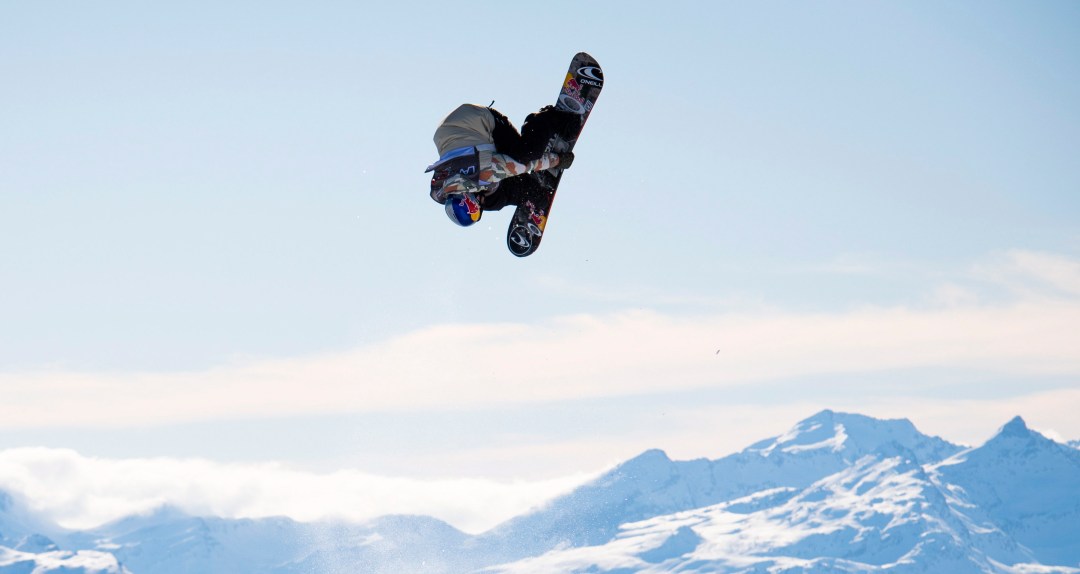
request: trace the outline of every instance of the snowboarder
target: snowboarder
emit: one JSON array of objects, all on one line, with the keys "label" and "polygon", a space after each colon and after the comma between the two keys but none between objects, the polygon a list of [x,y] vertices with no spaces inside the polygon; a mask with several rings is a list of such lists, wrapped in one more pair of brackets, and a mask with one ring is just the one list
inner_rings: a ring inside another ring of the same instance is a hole
[{"label": "snowboarder", "polygon": [[551,193],[533,173],[554,168],[567,169],[574,159],[571,152],[545,152],[548,143],[555,134],[567,138],[576,136],[581,126],[581,116],[548,106],[528,116],[519,133],[505,116],[491,107],[463,104],[446,117],[437,129],[433,138],[441,157],[425,171],[433,173],[429,197],[444,206],[448,217],[458,225],[469,226],[479,220],[484,210],[498,210],[508,205],[517,205]]}]

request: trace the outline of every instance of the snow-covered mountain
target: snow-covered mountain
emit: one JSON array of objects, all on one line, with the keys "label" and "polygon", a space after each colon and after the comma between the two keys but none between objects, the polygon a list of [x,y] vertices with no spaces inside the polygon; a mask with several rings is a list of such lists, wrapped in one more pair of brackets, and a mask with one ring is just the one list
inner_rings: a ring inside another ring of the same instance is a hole
[{"label": "snow-covered mountain", "polygon": [[306,574],[326,572],[460,572],[472,568],[463,547],[469,536],[437,519],[421,516],[385,516],[365,524],[351,524],[336,522],[302,523],[283,517],[260,519],[229,519],[191,516],[167,507],[145,516],[130,517],[92,530],[71,535],[66,539],[75,546],[111,552],[133,573],[180,574],[195,572],[219,572],[231,574]]},{"label": "snow-covered mountain", "polygon": [[712,461],[702,459],[684,462],[671,461],[661,450],[648,451],[534,513],[511,520],[484,536],[483,540],[503,550],[502,555],[511,555],[513,550],[533,554],[558,546],[583,546],[610,540],[622,524],[689,509],[699,508],[765,491],[771,492],[770,496],[751,504],[779,503],[820,479],[846,468],[864,456],[887,445],[895,445],[908,451],[925,463],[938,462],[962,449],[939,438],[922,435],[908,420],[876,420],[861,415],[837,413],[827,410],[799,423],[784,435],[759,442],[741,452]]},{"label": "snow-covered mountain", "polygon": [[1055,442],[1028,428],[1020,417],[1016,417],[1003,427],[996,436],[980,447],[959,454],[934,467],[941,482],[961,505],[977,507],[971,514],[979,517],[982,524],[995,525],[1024,546],[1031,549],[1039,559],[1048,563],[1080,566],[1080,451]]},{"label": "snow-covered mountain", "polygon": [[51,537],[63,532],[60,527],[33,516],[19,498],[0,490],[0,574],[130,574],[121,565],[116,557],[110,553],[91,550],[61,550]]},{"label": "snow-covered mountain", "polygon": [[26,547],[31,547],[35,549],[55,549],[49,536],[60,528],[36,517],[27,508],[21,498],[0,490],[0,546],[19,549]]},{"label": "snow-covered mountain", "polygon": [[[741,572],[745,571],[824,572],[902,570],[904,566],[918,564],[917,570],[964,573],[992,571],[991,561],[982,553],[973,551],[974,541],[919,465],[903,455],[883,458],[866,456],[847,469],[819,481],[780,504],[748,512],[744,510],[768,498],[768,493],[625,525],[616,539],[599,546],[561,550],[488,570],[492,572]],[[996,554],[1012,563],[1030,561],[1030,555],[1007,545]]]},{"label": "snow-covered mountain", "polygon": [[[898,572],[1080,572],[1071,568],[1048,568],[1042,565],[1080,566],[1075,508],[1080,502],[1080,467],[1075,464],[1080,453],[1046,439],[1015,419],[982,447],[964,450],[923,437],[878,432],[897,426],[825,412],[799,424],[788,434],[753,446],[714,465],[733,458],[752,470],[739,479],[757,475],[759,461],[745,458],[752,453],[768,459],[778,450],[794,457],[762,480],[776,486],[709,506],[622,524],[616,536],[606,543],[565,548],[490,568],[488,572]],[[826,453],[846,453],[859,457],[834,473]],[[845,431],[821,432],[822,422],[830,419]],[[806,486],[791,486],[815,474],[826,473]],[[868,424],[864,431],[852,431],[852,420]],[[855,434],[878,439],[852,441]]]},{"label": "snow-covered mountain", "polygon": [[[1056,443],[1031,430],[1017,417],[984,445],[969,450],[921,433],[907,420],[880,420],[860,415],[824,411],[796,424],[790,431],[716,460],[673,461],[661,450],[649,450],[570,493],[479,535],[468,535],[437,519],[418,516],[388,516],[363,524],[301,523],[285,518],[242,520],[191,516],[166,507],[150,515],[131,517],[85,532],[65,532],[22,511],[14,498],[0,496],[0,572],[38,572],[59,560],[69,560],[66,572],[156,574],[202,572],[294,574],[328,572],[1009,572],[1080,572],[1080,450]],[[4,570],[13,560],[34,561],[28,570]],[[94,566],[91,561],[108,557],[112,562]]]}]

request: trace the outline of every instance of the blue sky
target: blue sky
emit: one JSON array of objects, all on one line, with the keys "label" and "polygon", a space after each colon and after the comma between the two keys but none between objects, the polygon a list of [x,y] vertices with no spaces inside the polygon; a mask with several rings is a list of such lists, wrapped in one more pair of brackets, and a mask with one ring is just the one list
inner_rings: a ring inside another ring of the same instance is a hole
[{"label": "blue sky", "polygon": [[[443,3],[141,3],[23,3],[0,10],[0,392],[0,448],[47,447],[118,461],[151,456],[229,464],[275,463],[310,474],[354,471],[420,480],[556,481],[584,476],[652,446],[684,458],[726,455],[825,407],[901,417],[953,441],[978,442],[1016,413],[1048,432],[1078,439],[1080,343],[1072,328],[1080,311],[1080,85],[1080,5],[1052,2],[548,3],[545,8],[492,2],[449,13]],[[455,228],[427,195],[424,168],[436,155],[430,136],[439,120],[461,102],[490,103],[516,121],[554,99],[570,57],[584,49],[605,67],[607,82],[558,197],[542,250],[521,261],[503,246],[509,212],[488,213],[474,229]]]}]

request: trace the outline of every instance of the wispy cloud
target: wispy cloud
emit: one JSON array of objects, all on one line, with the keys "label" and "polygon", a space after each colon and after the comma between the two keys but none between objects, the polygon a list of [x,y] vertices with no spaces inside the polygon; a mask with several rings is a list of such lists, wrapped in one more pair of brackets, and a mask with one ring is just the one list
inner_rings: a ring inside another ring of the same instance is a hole
[{"label": "wispy cloud", "polygon": [[991,262],[976,266],[976,273],[983,278],[1001,284],[1026,297],[1045,296],[1069,296],[1076,297],[1080,296],[1080,261],[1060,255],[1020,250],[1010,250],[999,255]]},{"label": "wispy cloud", "polygon": [[133,425],[206,419],[327,413],[449,409],[737,386],[775,379],[913,368],[973,369],[1016,376],[1080,375],[1080,274],[1070,258],[1011,251],[993,276],[1022,283],[1027,287],[1009,302],[980,303],[967,296],[934,308],[870,307],[833,313],[788,313],[774,310],[681,317],[646,311],[567,316],[539,323],[463,324],[431,326],[385,342],[344,352],[258,361],[187,373],[5,373],[0,376],[0,427]]}]

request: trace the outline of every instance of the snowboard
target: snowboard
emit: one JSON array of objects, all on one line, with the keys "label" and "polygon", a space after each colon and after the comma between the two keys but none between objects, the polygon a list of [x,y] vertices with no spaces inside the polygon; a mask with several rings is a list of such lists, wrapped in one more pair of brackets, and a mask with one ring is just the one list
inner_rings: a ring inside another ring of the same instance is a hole
[{"label": "snowboard", "polygon": [[[519,257],[529,256],[537,250],[542,239],[555,194],[562,177],[563,169],[555,168],[534,174],[548,192],[543,199],[529,200],[517,206],[508,228],[507,245],[512,254]],[[583,127],[603,87],[603,72],[598,62],[589,54],[582,52],[575,55],[566,75],[555,105],[557,109],[575,113],[581,116],[581,126]],[[580,129],[568,139],[554,135],[545,148],[545,152],[571,152],[580,134]]]}]

